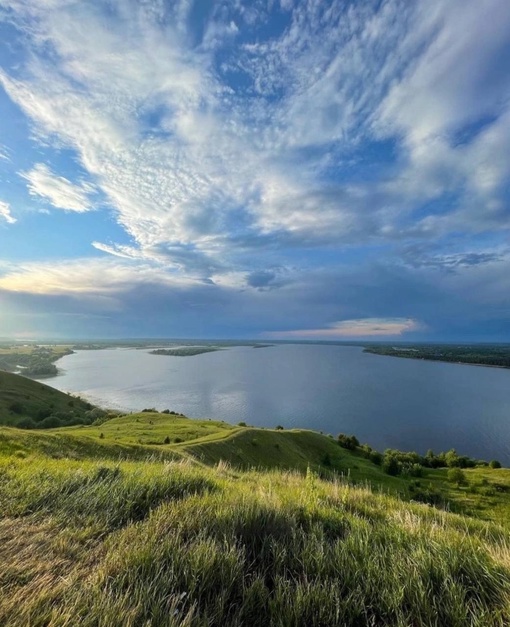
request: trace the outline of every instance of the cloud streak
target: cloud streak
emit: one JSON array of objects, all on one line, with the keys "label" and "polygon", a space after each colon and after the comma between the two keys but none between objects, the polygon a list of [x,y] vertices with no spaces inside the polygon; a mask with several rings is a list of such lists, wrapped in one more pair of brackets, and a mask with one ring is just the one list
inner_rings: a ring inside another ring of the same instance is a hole
[{"label": "cloud streak", "polygon": [[271,332],[264,334],[268,337],[276,339],[305,339],[330,340],[398,337],[406,333],[419,330],[422,326],[416,321],[411,319],[393,318],[395,319],[375,318],[367,318],[363,319],[357,319],[340,321],[333,324],[327,328],[285,331],[281,332]]},{"label": "cloud streak", "polygon": [[48,202],[55,208],[70,212],[84,213],[93,209],[93,204],[89,196],[95,192],[94,186],[89,183],[74,184],[64,177],[54,175],[48,166],[42,163],[37,163],[31,171],[19,173],[28,183],[28,189],[31,196],[38,197]]},{"label": "cloud streak", "polygon": [[17,219],[12,216],[9,204],[3,201],[0,201],[0,219],[1,219],[5,220],[8,224],[12,224],[16,223]]}]

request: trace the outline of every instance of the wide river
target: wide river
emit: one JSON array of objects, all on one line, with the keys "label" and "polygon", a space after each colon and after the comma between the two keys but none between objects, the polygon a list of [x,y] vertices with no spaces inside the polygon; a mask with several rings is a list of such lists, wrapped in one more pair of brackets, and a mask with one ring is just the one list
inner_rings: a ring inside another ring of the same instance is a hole
[{"label": "wide river", "polygon": [[102,406],[138,412],[143,408],[172,409],[192,417],[221,419],[233,423],[243,422],[256,426],[314,429],[335,435],[341,432],[352,434],[381,451],[388,447],[425,452],[429,447],[436,451],[456,448],[460,453],[488,460],[495,458],[510,466],[510,370],[388,357],[364,353],[362,348],[336,345],[296,345],[286,344],[265,348],[239,347],[188,357],[154,356],[146,350],[121,348],[77,352],[60,360],[58,364],[62,374],[45,382],[61,390],[77,393]]}]

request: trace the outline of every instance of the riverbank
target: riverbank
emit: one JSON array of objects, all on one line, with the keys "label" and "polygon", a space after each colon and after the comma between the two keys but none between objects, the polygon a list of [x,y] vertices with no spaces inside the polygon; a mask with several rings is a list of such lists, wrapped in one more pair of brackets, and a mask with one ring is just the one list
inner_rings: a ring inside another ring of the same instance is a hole
[{"label": "riverbank", "polygon": [[364,346],[364,352],[384,356],[458,364],[506,369],[510,369],[510,345],[489,346],[485,347],[479,346],[461,346],[435,345],[425,346],[419,345],[399,346],[377,345],[377,346]]}]

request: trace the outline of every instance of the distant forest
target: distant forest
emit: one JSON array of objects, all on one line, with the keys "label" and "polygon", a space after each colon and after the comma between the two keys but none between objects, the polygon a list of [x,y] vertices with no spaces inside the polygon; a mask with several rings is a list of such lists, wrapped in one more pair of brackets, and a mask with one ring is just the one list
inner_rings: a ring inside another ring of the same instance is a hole
[{"label": "distant forest", "polygon": [[381,355],[459,363],[510,368],[510,344],[483,345],[479,344],[463,345],[444,345],[440,344],[422,345],[401,344],[403,345],[371,345],[365,347],[365,352]]}]

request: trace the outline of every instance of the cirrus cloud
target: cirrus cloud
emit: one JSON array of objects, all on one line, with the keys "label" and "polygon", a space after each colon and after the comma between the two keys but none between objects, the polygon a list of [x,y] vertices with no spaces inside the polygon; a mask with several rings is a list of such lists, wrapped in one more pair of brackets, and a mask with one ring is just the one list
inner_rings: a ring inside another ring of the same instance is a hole
[{"label": "cirrus cloud", "polygon": [[38,197],[43,199],[51,204],[54,208],[61,209],[65,211],[81,213],[88,212],[94,208],[89,196],[95,192],[95,187],[89,183],[83,182],[78,184],[74,184],[64,177],[55,175],[45,163],[38,163],[29,171],[19,173],[28,183],[28,189],[31,196]]},{"label": "cirrus cloud", "polygon": [[18,220],[12,216],[9,204],[3,201],[0,201],[0,218],[5,220],[8,224],[13,224]]}]

